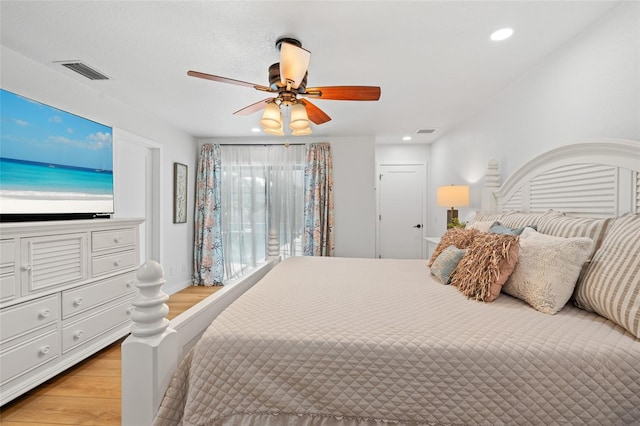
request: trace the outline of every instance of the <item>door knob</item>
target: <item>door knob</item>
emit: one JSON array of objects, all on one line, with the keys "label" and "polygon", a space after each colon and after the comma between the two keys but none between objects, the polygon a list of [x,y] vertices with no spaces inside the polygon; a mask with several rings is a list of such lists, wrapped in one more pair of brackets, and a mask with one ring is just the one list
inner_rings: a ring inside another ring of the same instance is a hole
[{"label": "door knob", "polygon": [[419,229],[422,228],[422,225],[420,224],[418,224],[412,227],[417,228]]}]

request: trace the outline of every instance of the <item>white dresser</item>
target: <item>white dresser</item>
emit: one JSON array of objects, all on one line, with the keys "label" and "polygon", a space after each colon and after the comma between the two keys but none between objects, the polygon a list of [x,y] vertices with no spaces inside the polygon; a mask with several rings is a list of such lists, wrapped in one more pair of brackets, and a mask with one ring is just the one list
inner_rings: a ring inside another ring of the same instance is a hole
[{"label": "white dresser", "polygon": [[142,219],[97,219],[91,220],[21,223],[4,223],[0,225],[0,406],[82,360],[128,333],[130,325],[130,302],[135,294],[135,272],[140,263],[139,230]]}]

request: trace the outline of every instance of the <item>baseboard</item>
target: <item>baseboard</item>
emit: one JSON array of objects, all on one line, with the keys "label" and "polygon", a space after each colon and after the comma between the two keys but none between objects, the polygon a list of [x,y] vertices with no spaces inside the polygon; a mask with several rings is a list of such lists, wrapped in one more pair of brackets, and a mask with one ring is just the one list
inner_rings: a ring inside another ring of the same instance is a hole
[{"label": "baseboard", "polygon": [[170,284],[166,283],[165,284],[162,288],[163,292],[169,295],[171,295],[180,291],[181,290],[186,288],[192,285],[191,281],[185,281],[181,282],[178,282]]}]

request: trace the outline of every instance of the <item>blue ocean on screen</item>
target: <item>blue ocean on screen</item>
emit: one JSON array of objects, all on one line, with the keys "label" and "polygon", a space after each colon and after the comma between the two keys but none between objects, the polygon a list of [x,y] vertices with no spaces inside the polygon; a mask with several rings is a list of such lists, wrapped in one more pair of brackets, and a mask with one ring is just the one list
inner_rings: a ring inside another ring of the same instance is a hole
[{"label": "blue ocean on screen", "polygon": [[91,169],[47,163],[43,163],[12,159],[0,158],[0,187],[3,191],[22,192],[22,191],[48,193],[52,197],[71,193],[97,195],[111,195],[113,191],[113,174],[110,170]]}]

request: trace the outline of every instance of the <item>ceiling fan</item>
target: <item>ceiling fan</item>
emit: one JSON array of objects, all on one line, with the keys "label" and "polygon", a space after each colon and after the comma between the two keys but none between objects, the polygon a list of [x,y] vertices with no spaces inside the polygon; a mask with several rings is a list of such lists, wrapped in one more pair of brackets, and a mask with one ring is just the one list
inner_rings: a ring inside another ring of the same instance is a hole
[{"label": "ceiling fan", "polygon": [[294,135],[310,134],[309,120],[317,125],[325,123],[332,120],[327,114],[307,99],[367,101],[378,101],[381,93],[380,87],[374,86],[339,86],[307,87],[307,71],[311,54],[308,50],[304,49],[298,40],[284,37],[277,40],[276,48],[280,50],[280,62],[272,64],[269,68],[269,86],[261,85],[195,71],[187,71],[189,76],[225,83],[249,87],[261,91],[276,94],[267,98],[236,111],[235,115],[248,115],[264,109],[263,117],[261,123],[267,133],[282,135],[282,119],[280,107],[284,106],[291,107],[291,118],[289,126],[293,131]]}]

